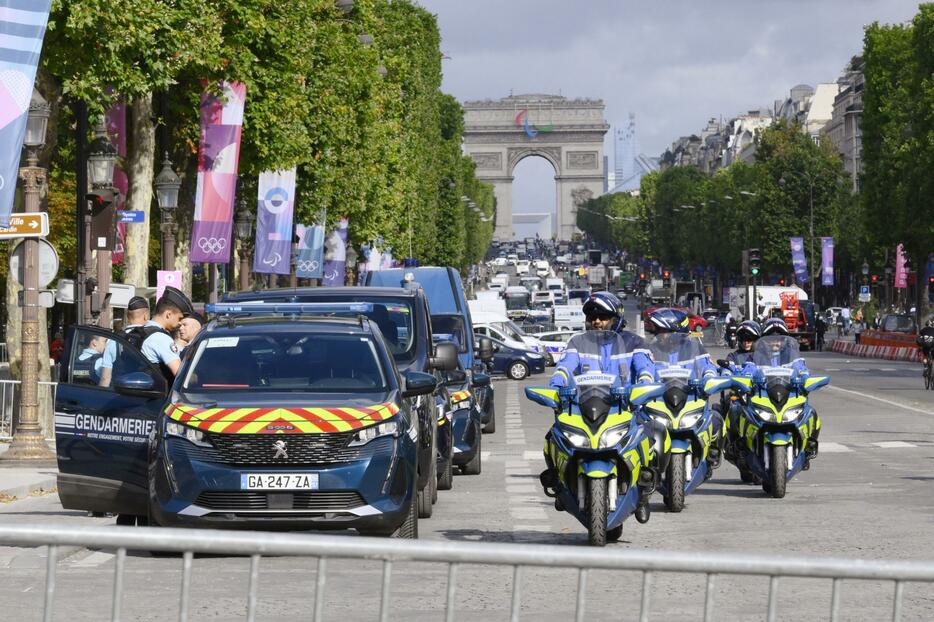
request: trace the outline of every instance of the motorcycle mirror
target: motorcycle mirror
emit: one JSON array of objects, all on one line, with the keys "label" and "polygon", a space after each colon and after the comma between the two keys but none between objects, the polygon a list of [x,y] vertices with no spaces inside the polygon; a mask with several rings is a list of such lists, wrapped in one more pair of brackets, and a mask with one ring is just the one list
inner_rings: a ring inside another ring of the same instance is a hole
[{"label": "motorcycle mirror", "polygon": [[542,387],[526,387],[525,390],[526,397],[532,401],[547,407],[554,409],[558,408],[558,392],[553,389]]},{"label": "motorcycle mirror", "polygon": [[723,359],[717,359],[717,365],[722,368],[729,368],[729,363],[727,360]]}]

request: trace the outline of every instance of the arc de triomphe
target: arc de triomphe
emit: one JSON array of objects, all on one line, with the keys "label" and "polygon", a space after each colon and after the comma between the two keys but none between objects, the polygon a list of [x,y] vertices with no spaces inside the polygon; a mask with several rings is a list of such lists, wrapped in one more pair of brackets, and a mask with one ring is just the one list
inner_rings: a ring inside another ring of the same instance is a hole
[{"label": "arc de triomphe", "polygon": [[476,164],[478,178],[493,185],[497,202],[495,238],[499,240],[512,239],[512,193],[513,171],[521,160],[530,156],[541,156],[551,163],[556,172],[557,234],[560,240],[570,240],[576,231],[576,207],[588,199],[602,194],[604,177],[603,140],[609,127],[604,118],[604,105],[601,100],[573,99],[551,95],[534,94],[512,96],[497,100],[464,102],[465,118],[464,147]]}]

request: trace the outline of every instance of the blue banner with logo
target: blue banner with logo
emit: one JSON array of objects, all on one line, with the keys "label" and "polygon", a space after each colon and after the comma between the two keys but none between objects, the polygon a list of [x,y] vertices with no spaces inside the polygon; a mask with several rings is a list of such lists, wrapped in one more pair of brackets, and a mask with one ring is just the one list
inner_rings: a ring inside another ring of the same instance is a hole
[{"label": "blue banner with logo", "polygon": [[834,246],[834,241],[832,237],[821,237],[822,261],[821,274],[822,276],[821,285],[826,286],[834,286],[834,268],[833,264]]},{"label": "blue banner with logo", "polygon": [[349,222],[347,218],[342,218],[335,229],[328,235],[325,241],[325,257],[324,272],[322,286],[343,286],[345,282],[346,250]]},{"label": "blue banner with logo", "polygon": [[806,258],[805,259],[803,237],[794,237],[790,239],[791,243],[792,261],[796,281],[799,283],[807,283],[809,279]]},{"label": "blue banner with logo", "polygon": [[299,239],[298,252],[296,259],[296,274],[298,278],[306,278],[319,279],[323,277],[324,233],[324,225],[318,225],[308,226],[299,224],[295,227]]},{"label": "blue banner with logo", "polygon": [[49,14],[51,0],[0,0],[0,226],[8,227],[13,206],[18,172],[35,77]]},{"label": "blue banner with logo", "polygon": [[291,271],[291,255],[293,228],[294,197],[296,182],[296,168],[286,171],[267,171],[260,174],[258,185],[257,225],[256,236],[256,251],[254,255],[253,271],[257,273],[266,273],[288,275]]}]

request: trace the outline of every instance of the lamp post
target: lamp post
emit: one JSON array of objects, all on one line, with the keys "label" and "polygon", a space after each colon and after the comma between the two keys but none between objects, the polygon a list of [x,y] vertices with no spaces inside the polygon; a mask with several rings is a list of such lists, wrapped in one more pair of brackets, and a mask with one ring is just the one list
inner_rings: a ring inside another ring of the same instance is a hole
[{"label": "lamp post", "polygon": [[[102,116],[94,127],[95,135],[89,146],[88,163],[88,176],[92,189],[114,192],[113,181],[114,170],[117,159],[117,150],[108,138],[105,120]],[[95,245],[97,252],[97,291],[92,294],[91,310],[98,313],[98,325],[109,329],[112,322],[109,295],[112,268],[111,249],[108,244],[101,245],[100,238],[112,241],[113,237],[97,235],[93,237],[89,235],[87,239],[98,239]],[[98,214],[91,214],[91,228],[102,232],[110,230],[116,224],[112,222],[99,223],[97,227],[93,222],[95,218],[111,218],[115,215],[112,204]],[[89,244],[85,256],[87,260],[91,249]],[[116,201],[115,195],[111,195],[112,201]]]},{"label": "lamp post", "polygon": [[356,285],[355,272],[359,255],[352,245],[348,245],[345,254],[345,282],[349,285]]},{"label": "lamp post", "polygon": [[163,168],[154,181],[158,203],[161,214],[160,230],[162,235],[161,245],[163,270],[175,271],[175,236],[177,232],[177,226],[174,215],[175,211],[178,206],[178,198],[181,181],[172,167],[167,151],[164,155]]},{"label": "lamp post", "polygon": [[[38,238],[25,238],[25,245],[23,295],[24,302],[21,325],[21,391],[20,410],[11,445],[2,458],[6,460],[48,460],[55,458],[46,444],[39,421],[38,379],[39,365],[39,293]],[[46,171],[38,165],[38,150],[44,145],[50,107],[37,91],[33,90],[27,118],[27,124],[24,141],[27,152],[27,165],[20,168],[19,174],[24,189],[24,212],[29,213],[40,212],[40,193],[46,181]]]},{"label": "lamp post", "polygon": [[241,200],[239,209],[237,213],[235,223],[237,235],[240,245],[239,290],[244,291],[250,289],[250,271],[251,241],[253,230],[254,214],[249,209],[245,200]]},{"label": "lamp post", "polygon": [[809,270],[811,282],[811,297],[816,303],[816,279],[814,271],[815,264],[814,247],[814,183],[813,179],[809,173],[803,171],[792,173],[786,172],[779,180],[780,187],[784,188],[786,184],[785,175],[793,174],[805,179],[809,186],[809,225],[810,247],[810,261]]}]

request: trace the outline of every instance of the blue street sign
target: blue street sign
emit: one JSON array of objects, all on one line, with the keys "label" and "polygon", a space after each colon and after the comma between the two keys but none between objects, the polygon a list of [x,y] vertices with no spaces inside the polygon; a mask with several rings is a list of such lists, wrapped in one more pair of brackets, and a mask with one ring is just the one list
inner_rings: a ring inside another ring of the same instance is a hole
[{"label": "blue street sign", "polygon": [[120,219],[120,223],[145,223],[145,211],[119,211]]}]

